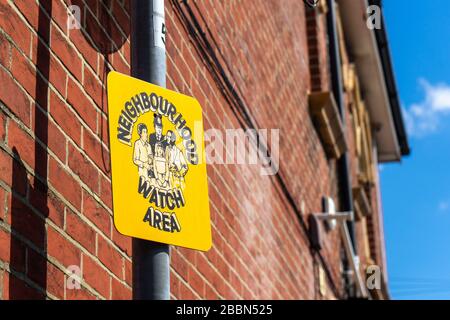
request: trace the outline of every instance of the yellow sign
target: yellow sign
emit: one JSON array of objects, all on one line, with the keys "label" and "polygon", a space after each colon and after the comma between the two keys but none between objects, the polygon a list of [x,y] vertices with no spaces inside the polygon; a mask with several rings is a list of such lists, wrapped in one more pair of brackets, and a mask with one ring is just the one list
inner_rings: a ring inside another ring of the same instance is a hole
[{"label": "yellow sign", "polygon": [[114,223],[118,231],[125,235],[205,251],[209,250],[212,244],[203,133],[202,110],[197,100],[193,98],[116,72],[109,72],[107,81],[108,97],[109,127],[112,179]]}]

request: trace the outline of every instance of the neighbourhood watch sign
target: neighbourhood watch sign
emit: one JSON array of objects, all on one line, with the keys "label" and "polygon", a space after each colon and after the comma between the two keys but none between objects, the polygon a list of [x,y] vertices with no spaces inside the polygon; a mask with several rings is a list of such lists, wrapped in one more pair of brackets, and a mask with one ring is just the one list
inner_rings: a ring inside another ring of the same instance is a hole
[{"label": "neighbourhood watch sign", "polygon": [[110,141],[114,219],[115,226],[121,234],[140,238],[205,251],[211,247],[211,234],[209,205],[201,107],[196,99],[116,72],[109,72],[108,77],[108,117]]}]

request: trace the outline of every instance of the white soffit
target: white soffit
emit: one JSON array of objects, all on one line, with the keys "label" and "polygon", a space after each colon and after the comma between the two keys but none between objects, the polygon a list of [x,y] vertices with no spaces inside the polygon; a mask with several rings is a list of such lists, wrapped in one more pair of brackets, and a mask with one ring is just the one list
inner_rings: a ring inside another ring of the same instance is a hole
[{"label": "white soffit", "polygon": [[368,109],[370,115],[378,152],[378,158],[380,162],[396,161],[400,160],[401,156],[397,135],[394,124],[383,71],[380,58],[377,44],[374,32],[367,27],[366,22],[367,16],[366,12],[368,4],[366,0],[338,0],[340,13],[347,47],[351,59],[356,65],[358,75],[361,88],[361,93]]}]

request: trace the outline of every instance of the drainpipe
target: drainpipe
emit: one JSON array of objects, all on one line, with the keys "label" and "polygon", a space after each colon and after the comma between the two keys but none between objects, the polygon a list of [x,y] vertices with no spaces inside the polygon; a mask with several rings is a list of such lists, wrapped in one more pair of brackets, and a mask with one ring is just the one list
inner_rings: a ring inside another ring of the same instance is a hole
[{"label": "drainpipe", "polygon": [[[131,73],[133,77],[164,87],[166,86],[166,57],[164,39],[165,30],[164,19],[164,0],[132,0],[131,5]],[[133,266],[133,300],[170,300],[170,266],[169,245],[133,238],[132,244]]]},{"label": "drainpipe", "polygon": [[[346,131],[346,112],[343,97],[343,89],[341,65],[341,60],[337,27],[336,9],[335,0],[327,0],[328,11],[327,16],[327,25],[328,31],[330,64],[333,92],[340,114],[345,133]],[[338,161],[338,167],[341,183],[342,181],[342,190],[341,195],[342,211],[353,212],[353,202],[351,178],[349,168],[349,153],[347,150]],[[353,252],[357,254],[357,247],[355,233],[354,218],[346,222],[348,230],[349,236],[351,240]],[[352,296],[355,294],[351,293],[349,294]]]}]

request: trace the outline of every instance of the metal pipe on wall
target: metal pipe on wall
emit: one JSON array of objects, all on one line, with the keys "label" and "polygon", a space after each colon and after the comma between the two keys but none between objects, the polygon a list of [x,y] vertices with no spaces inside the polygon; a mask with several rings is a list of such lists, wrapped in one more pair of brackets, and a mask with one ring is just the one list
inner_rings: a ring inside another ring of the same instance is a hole
[{"label": "metal pipe on wall", "polygon": [[[131,9],[131,73],[133,77],[164,87],[166,86],[166,62],[165,39],[164,8],[164,0],[132,0]],[[169,245],[133,238],[132,244],[133,266],[133,300],[170,300],[170,249]]]},{"label": "metal pipe on wall", "polygon": [[[330,64],[333,92],[340,114],[345,131],[346,125],[346,112],[343,97],[343,90],[340,49],[339,44],[339,40],[337,30],[337,17],[335,0],[327,0],[328,11],[327,16],[327,25],[329,40],[329,48]],[[353,202],[352,187],[349,166],[349,156],[347,150],[342,157],[338,161],[338,169],[340,173],[340,180],[342,183],[342,191],[341,198],[343,211],[353,211]],[[347,227],[352,244],[354,253],[357,254],[357,246],[355,232],[354,219],[347,221]]]}]

